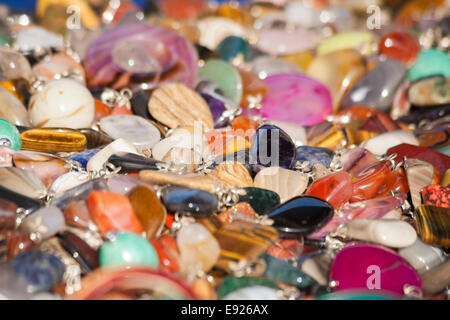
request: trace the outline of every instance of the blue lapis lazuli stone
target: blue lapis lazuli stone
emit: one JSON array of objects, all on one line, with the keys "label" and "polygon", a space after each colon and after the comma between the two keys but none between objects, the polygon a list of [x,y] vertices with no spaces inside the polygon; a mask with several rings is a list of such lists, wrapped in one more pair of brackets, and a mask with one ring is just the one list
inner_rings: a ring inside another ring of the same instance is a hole
[{"label": "blue lapis lazuli stone", "polygon": [[334,155],[334,151],[330,149],[320,147],[304,146],[299,146],[297,149],[297,160],[301,163],[307,161],[309,162],[308,168],[311,169],[314,163],[319,163],[323,165],[328,168],[332,161]]},{"label": "blue lapis lazuli stone", "polygon": [[22,276],[31,285],[36,292],[51,290],[54,286],[62,282],[65,269],[65,267],[61,260],[55,256],[37,249],[33,249],[24,252],[16,256],[11,262],[13,270]]},{"label": "blue lapis lazuli stone", "polygon": [[250,47],[246,40],[240,37],[234,36],[229,36],[222,40],[216,49],[216,53],[220,58],[224,60],[229,61],[235,58],[241,53],[245,61],[250,58]]},{"label": "blue lapis lazuli stone", "polygon": [[196,189],[190,189],[177,186],[170,186],[163,189],[161,199],[169,212],[178,212],[182,214],[186,214],[191,215],[197,218],[208,217],[217,210],[218,202],[217,196],[204,190]]},{"label": "blue lapis lazuli stone", "polygon": [[91,158],[97,153],[100,151],[100,148],[94,148],[96,149],[91,149],[81,153],[79,153],[75,155],[68,158],[70,160],[76,161],[80,163],[83,170],[86,170],[87,163],[89,160]]},{"label": "blue lapis lazuli stone", "polygon": [[291,169],[296,162],[297,152],[296,146],[288,134],[278,127],[271,125],[264,125],[259,127],[254,135],[250,149],[250,156],[251,164],[259,166],[268,167],[276,166],[283,168]]}]

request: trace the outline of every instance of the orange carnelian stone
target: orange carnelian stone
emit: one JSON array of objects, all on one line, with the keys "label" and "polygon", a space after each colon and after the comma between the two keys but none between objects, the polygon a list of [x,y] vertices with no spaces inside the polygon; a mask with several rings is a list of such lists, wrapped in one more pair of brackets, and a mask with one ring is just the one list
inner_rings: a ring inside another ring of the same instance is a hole
[{"label": "orange carnelian stone", "polygon": [[352,179],[353,185],[353,194],[349,202],[356,202],[368,200],[373,198],[388,176],[390,172],[390,161],[382,161],[376,163],[372,165],[360,172],[357,176]]},{"label": "orange carnelian stone", "polygon": [[360,105],[356,105],[341,111],[335,116],[340,117],[348,116],[349,120],[350,121],[365,120],[379,112],[376,109]]},{"label": "orange carnelian stone", "polygon": [[327,201],[336,209],[340,208],[343,205],[351,198],[352,194],[352,184],[351,177],[346,171],[342,171],[318,179],[312,183],[306,192],[307,195],[312,195]]},{"label": "orange carnelian stone", "polygon": [[175,237],[168,234],[166,234],[158,238],[153,239],[150,241],[157,253],[159,258],[161,267],[166,270],[174,273],[179,271],[179,262],[178,264],[179,255]]},{"label": "orange carnelian stone", "polygon": [[259,123],[247,117],[243,116],[240,116],[235,118],[232,122],[232,127],[236,135],[247,137],[245,138],[250,139],[254,134],[258,128],[259,127]]},{"label": "orange carnelian stone", "polygon": [[267,84],[257,76],[251,72],[239,70],[242,80],[243,84],[243,94],[241,102],[241,106],[249,106],[249,97],[255,97],[259,95],[263,98],[266,94],[268,90]]},{"label": "orange carnelian stone", "polygon": [[99,100],[98,99],[94,99],[95,103],[95,120],[98,120],[102,118],[110,115],[112,110],[111,109],[111,108]]},{"label": "orange carnelian stone", "polygon": [[420,45],[416,37],[411,34],[407,32],[399,31],[395,31],[387,34],[379,40],[379,49],[380,53],[389,58],[397,60],[403,63],[408,66],[412,64],[420,51]]},{"label": "orange carnelian stone", "polygon": [[398,169],[389,173],[385,180],[377,192],[376,196],[373,198],[385,197],[391,195],[391,191],[397,191],[406,195],[409,191],[409,187],[405,173],[403,168],[398,168]]},{"label": "orange carnelian stone", "polygon": [[184,20],[197,18],[199,15],[207,9],[207,0],[163,0],[159,2],[160,7],[164,14],[170,18]]},{"label": "orange carnelian stone", "polygon": [[132,115],[132,113],[131,109],[130,109],[125,106],[115,106],[112,110],[111,115]]},{"label": "orange carnelian stone", "polygon": [[92,219],[99,229],[102,236],[111,231],[127,231],[136,233],[140,233],[143,231],[143,227],[134,212],[131,204],[129,200],[126,196],[110,192],[96,191],[92,191],[88,197],[88,206]]}]

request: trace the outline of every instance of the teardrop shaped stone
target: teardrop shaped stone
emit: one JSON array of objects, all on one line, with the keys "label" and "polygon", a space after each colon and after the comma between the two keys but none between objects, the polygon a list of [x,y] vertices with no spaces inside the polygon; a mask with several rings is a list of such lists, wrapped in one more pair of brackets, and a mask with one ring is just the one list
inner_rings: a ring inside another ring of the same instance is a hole
[{"label": "teardrop shaped stone", "polygon": [[28,170],[23,170],[19,168],[13,167],[7,168],[0,168],[0,185],[8,188],[16,192],[24,195],[31,198],[40,199],[44,197],[47,193],[47,189],[40,179],[32,171]]},{"label": "teardrop shaped stone", "polygon": [[295,164],[297,153],[296,147],[289,135],[279,128],[271,125],[262,125],[255,133],[250,149],[250,154],[256,164],[267,167],[276,166],[288,169],[292,168]]},{"label": "teardrop shaped stone", "polygon": [[263,215],[269,212],[280,204],[280,196],[275,192],[269,190],[258,188],[252,187],[243,188],[247,194],[239,196],[239,202],[246,202],[250,204],[250,205],[255,211],[258,215]]},{"label": "teardrop shaped stone", "polygon": [[163,162],[158,161],[151,159],[145,157],[137,154],[124,152],[118,152],[109,157],[108,162],[114,165],[116,168],[121,167],[120,173],[138,173],[142,170],[159,170],[159,165],[163,165]]},{"label": "teardrop shaped stone", "polygon": [[99,261],[98,252],[90,247],[86,242],[73,233],[69,231],[64,231],[58,236],[60,244],[65,250],[69,252],[74,259],[79,263],[82,270],[87,273],[95,269],[99,266]]},{"label": "teardrop shaped stone", "polygon": [[169,212],[178,212],[184,214],[190,214],[197,218],[208,217],[217,210],[218,202],[217,196],[204,190],[183,188],[178,186],[170,186],[163,189],[161,199]]},{"label": "teardrop shaped stone", "polygon": [[340,172],[334,173],[323,177],[313,182],[307,190],[305,194],[315,196],[325,200],[329,203],[336,209],[340,208],[343,205],[351,198],[353,190],[351,177],[345,170]]},{"label": "teardrop shaped stone", "polygon": [[405,76],[405,67],[399,62],[388,58],[387,60],[378,62],[378,64],[366,75],[351,88],[342,99],[340,108],[345,109],[355,105],[362,105],[375,108],[381,111],[387,111],[392,105],[395,93]]},{"label": "teardrop shaped stone", "polygon": [[317,230],[327,223],[330,220],[334,213],[333,207],[325,201],[313,196],[303,195],[294,198],[280,205],[269,213],[268,212],[268,217],[275,221],[274,222],[273,226],[281,233],[287,237],[297,237],[311,233]]}]

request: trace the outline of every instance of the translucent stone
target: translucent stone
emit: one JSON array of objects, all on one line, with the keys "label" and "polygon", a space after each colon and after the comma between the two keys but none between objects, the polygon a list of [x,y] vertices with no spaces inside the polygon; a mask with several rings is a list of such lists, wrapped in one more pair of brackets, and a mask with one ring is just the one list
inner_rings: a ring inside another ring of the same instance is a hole
[{"label": "translucent stone", "polygon": [[311,184],[305,194],[315,196],[325,200],[329,203],[336,209],[340,208],[343,205],[348,201],[349,201],[352,195],[352,183],[350,175],[347,172],[343,171],[337,173],[331,174],[318,179]]},{"label": "translucent stone", "polygon": [[77,152],[84,151],[86,146],[87,140],[83,134],[75,130],[70,129],[50,128],[37,128],[24,131],[21,135],[22,141],[22,150],[28,150],[40,152],[56,153],[59,152]]},{"label": "translucent stone", "polygon": [[420,51],[420,45],[416,37],[411,34],[407,32],[398,31],[394,31],[387,34],[380,39],[379,44],[379,51],[384,55],[389,58],[398,60],[408,65],[414,62],[417,55]]},{"label": "translucent stone", "polygon": [[[320,40],[320,36],[305,29],[299,29],[292,31],[288,31],[281,29],[268,29],[260,31],[258,41],[256,44],[257,48],[273,56],[291,54],[311,49],[315,47]],[[300,37],[303,41],[297,41]]]},{"label": "translucent stone", "polygon": [[219,244],[212,234],[203,226],[197,223],[193,223],[182,227],[177,234],[177,243],[180,253],[180,259],[181,269],[184,273],[195,274],[199,271],[207,272],[214,266],[218,259],[220,254],[220,248]]},{"label": "translucent stone", "polygon": [[130,142],[122,138],[119,138],[106,146],[100,151],[90,158],[87,164],[87,170],[92,170],[97,172],[102,169],[105,162],[114,154],[120,152],[127,152],[131,153],[138,154],[136,147]]},{"label": "translucent stone", "polygon": [[260,79],[264,79],[272,75],[284,73],[288,73],[301,74],[303,70],[298,66],[294,64],[276,57],[268,56],[260,56],[249,62],[252,72],[257,75]]},{"label": "translucent stone", "polygon": [[405,259],[421,274],[435,267],[445,261],[444,253],[440,248],[428,245],[424,243],[418,238],[415,243],[410,246],[406,247],[399,250],[399,255]]},{"label": "translucent stone", "polygon": [[0,146],[2,146],[13,149],[13,150],[17,150],[21,149],[21,145],[22,143],[20,134],[17,128],[11,123],[8,120],[0,118]]},{"label": "translucent stone", "polygon": [[68,172],[58,177],[51,185],[48,190],[48,193],[55,197],[62,195],[65,191],[69,190],[78,186],[89,180],[89,176],[81,172],[71,171],[73,172]]},{"label": "translucent stone", "polygon": [[64,216],[60,209],[54,206],[43,208],[36,211],[32,214],[26,217],[20,226],[20,230],[21,230],[29,234],[31,239],[37,242],[47,239],[53,236],[60,231],[61,231],[65,224]]},{"label": "translucent stone", "polygon": [[222,298],[224,300],[280,300],[278,290],[264,286],[254,285],[234,291],[230,293]]},{"label": "translucent stone", "polygon": [[32,71],[30,65],[28,61],[24,56],[13,50],[5,47],[0,47],[0,80],[13,80],[22,78],[26,79],[30,79],[32,75]]},{"label": "translucent stone", "polygon": [[386,153],[390,148],[405,143],[417,146],[419,145],[419,142],[412,132],[400,130],[395,130],[397,131],[388,132],[367,140],[360,144],[360,147],[364,148],[376,155],[382,155]]},{"label": "translucent stone", "polygon": [[319,56],[332,52],[339,50],[346,49],[351,49],[356,48],[360,50],[362,54],[370,56],[372,52],[372,46],[374,39],[374,37],[372,33],[364,31],[347,31],[332,36],[326,39],[319,44],[317,48],[317,52]]},{"label": "translucent stone", "polygon": [[30,27],[20,30],[17,35],[16,43],[19,47],[21,51],[28,51],[45,49],[52,48],[62,48],[64,44],[63,41],[63,37],[48,31],[43,28],[39,27]]},{"label": "translucent stone", "polygon": [[39,177],[34,174],[33,171],[27,170],[23,170],[19,168],[13,167],[8,168],[0,168],[0,185],[1,185],[25,196],[38,199],[45,197],[47,193],[47,189]]},{"label": "translucent stone", "polygon": [[7,90],[0,85],[0,100],[2,107],[0,110],[0,117],[7,120],[13,124],[16,125],[28,127],[30,126],[30,122],[29,122],[27,109],[24,106],[16,97]]}]

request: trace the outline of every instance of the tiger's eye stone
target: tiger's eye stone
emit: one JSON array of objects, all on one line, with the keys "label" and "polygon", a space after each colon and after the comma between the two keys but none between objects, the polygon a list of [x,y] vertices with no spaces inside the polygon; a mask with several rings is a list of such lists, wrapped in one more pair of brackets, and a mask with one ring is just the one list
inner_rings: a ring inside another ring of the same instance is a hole
[{"label": "tiger's eye stone", "polygon": [[182,214],[188,214],[200,218],[209,216],[217,210],[218,204],[218,199],[216,195],[203,190],[195,189],[190,189],[177,186],[170,186],[163,189],[161,197],[162,201],[169,212],[178,212]]},{"label": "tiger's eye stone", "polygon": [[244,260],[246,264],[254,262],[259,256],[269,248],[273,241],[277,240],[278,236],[276,230],[270,226],[265,226],[241,220],[237,220],[230,223],[226,224],[219,229],[215,235],[220,246],[220,257],[215,267],[230,273],[235,265],[236,267],[240,260]]},{"label": "tiger's eye stone", "polygon": [[450,59],[446,52],[434,48],[428,50],[420,52],[415,62],[412,66],[407,73],[407,77],[410,81],[414,81],[431,76],[440,75],[446,77],[450,77]]},{"label": "tiger's eye stone", "polygon": [[319,229],[329,221],[333,215],[334,211],[333,207],[325,201],[316,197],[308,195],[302,195],[294,198],[280,205],[268,213],[268,217],[274,220],[273,227],[277,229],[279,233],[283,235],[287,238],[296,238],[313,232]]},{"label": "tiger's eye stone", "polygon": [[321,178],[315,181],[310,185],[305,194],[315,196],[322,199],[327,201],[328,203],[332,205],[334,209],[338,209],[348,201],[349,201],[352,196],[352,185],[351,176],[347,172],[343,171],[341,172],[335,173]]},{"label": "tiger's eye stone", "polygon": [[99,261],[101,266],[120,266],[129,267],[133,265],[139,265],[157,268],[159,265],[159,258],[155,250],[150,242],[138,234],[130,232],[121,232],[112,235],[112,239],[104,243],[100,249],[99,254]]},{"label": "tiger's eye stone", "polygon": [[74,200],[67,205],[64,211],[64,215],[66,224],[79,228],[84,229],[89,229],[93,222],[92,222],[86,200]]},{"label": "tiger's eye stone", "polygon": [[420,51],[420,45],[418,41],[415,36],[407,32],[401,31],[394,31],[387,34],[381,38],[378,45],[379,47],[379,52],[385,56],[391,59],[395,59],[407,65],[411,65],[414,61]]},{"label": "tiger's eye stone", "polygon": [[448,208],[437,207],[428,205],[421,205],[416,210],[414,214],[414,219],[416,223],[416,227],[418,234],[423,242],[433,245],[436,245],[444,247],[450,246],[450,209]]},{"label": "tiger's eye stone", "polygon": [[263,215],[269,212],[280,204],[280,196],[275,192],[269,190],[258,188],[252,187],[243,188],[247,194],[239,196],[239,202],[248,202],[258,215]]},{"label": "tiger's eye stone", "polygon": [[340,148],[347,144],[347,139],[343,129],[337,126],[332,123],[327,121],[322,122],[308,128],[307,133],[307,137],[308,145],[318,147],[332,149]]},{"label": "tiger's eye stone", "polygon": [[137,217],[129,200],[126,196],[121,195],[108,192],[98,191],[92,191],[89,195],[87,199],[89,211],[93,220],[97,225],[102,236],[111,231],[126,231],[140,233],[143,231],[142,225]]},{"label": "tiger's eye stone", "polygon": [[353,188],[353,193],[350,200],[352,202],[357,202],[367,200],[372,198],[377,192],[387,177],[390,172],[390,161],[382,161],[374,164],[368,167],[359,173],[356,177],[352,178]]},{"label": "tiger's eye stone", "polygon": [[44,129],[33,129],[25,131],[21,134],[22,142],[22,149],[27,150],[50,153],[65,152],[77,152],[82,151],[86,148],[87,141],[86,137],[81,133],[72,129],[44,128],[42,128]]},{"label": "tiger's eye stone", "polygon": [[161,268],[162,268],[170,272],[174,273],[178,272],[180,268],[179,263],[179,259],[180,259],[176,241],[174,237],[168,234],[166,234],[156,238],[152,239],[151,242],[157,253],[159,258]]},{"label": "tiger's eye stone", "polygon": [[21,148],[22,143],[20,134],[17,128],[11,123],[8,120],[0,118],[0,146],[3,146],[8,147],[14,150],[20,150]]},{"label": "tiger's eye stone", "polygon": [[429,185],[423,189],[421,193],[422,195],[423,203],[426,205],[436,206],[439,207],[450,208],[450,186],[445,187],[438,185]]},{"label": "tiger's eye stone", "polygon": [[154,192],[148,188],[144,186],[138,186],[129,193],[128,197],[135,212],[143,227],[144,232],[149,240],[155,237],[161,230],[163,226],[166,217],[166,213],[165,209]]},{"label": "tiger's eye stone", "polygon": [[87,143],[86,148],[89,149],[97,148],[111,143],[114,142],[112,138],[98,131],[93,130],[89,128],[85,128],[78,130],[83,134],[84,134],[87,140]]}]

